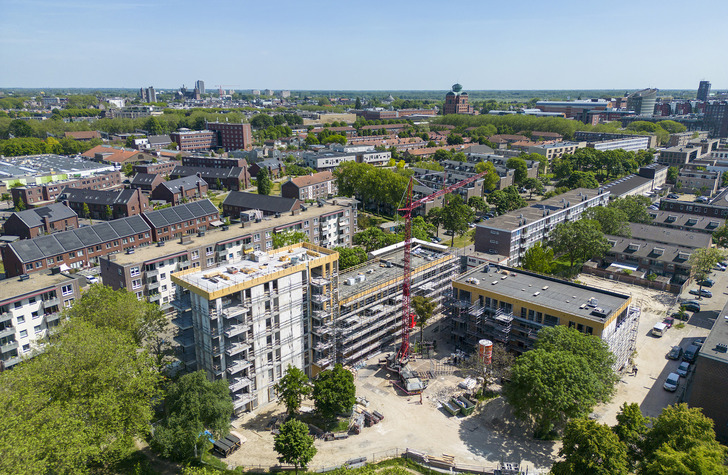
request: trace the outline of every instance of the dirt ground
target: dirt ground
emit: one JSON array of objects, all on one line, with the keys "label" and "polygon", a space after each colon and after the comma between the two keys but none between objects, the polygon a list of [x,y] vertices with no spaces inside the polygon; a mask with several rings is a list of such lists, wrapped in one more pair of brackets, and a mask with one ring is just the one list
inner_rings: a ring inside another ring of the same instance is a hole
[{"label": "dirt ground", "polygon": [[[441,408],[438,400],[463,391],[456,386],[466,376],[451,366],[439,366],[446,371],[432,379],[423,394],[423,405],[418,396],[402,396],[390,383],[395,376],[377,365],[380,355],[369,360],[356,374],[357,396],[367,398],[369,411],[375,410],[386,416],[383,421],[345,440],[331,441],[315,440],[318,452],[308,469],[314,470],[339,465],[350,459],[364,457],[372,461],[396,455],[407,448],[437,456],[445,454],[453,456],[457,464],[468,464],[493,469],[500,462],[521,463],[530,468],[548,469],[556,457],[561,443],[537,441],[531,437],[532,430],[516,420],[503,400],[499,398],[480,405],[470,417],[452,417]],[[634,360],[638,370],[638,376],[625,375],[620,379],[614,400],[596,408],[593,415],[597,420],[611,425],[616,423],[616,415],[623,402],[637,402],[647,416],[657,416],[665,406],[678,401],[684,394],[685,381],[675,394],[663,390],[662,385],[667,374],[674,371],[679,362],[667,360],[666,355],[672,345],[688,346],[691,341],[707,335],[714,319],[726,301],[725,289],[728,279],[727,273],[717,273],[713,299],[703,299],[704,311],[694,315],[683,329],[672,328],[661,338],[651,337],[650,330],[654,324],[677,309],[677,299],[674,295],[584,275],[578,278],[584,283],[629,294],[642,311],[637,341],[637,353]],[[277,464],[277,455],[273,449],[273,434],[264,428],[274,416],[284,414],[283,406],[278,405],[241,417],[233,426],[247,438],[247,442],[225,461],[231,466],[260,467],[267,468]],[[440,338],[438,352],[432,360],[419,360],[413,363],[416,371],[431,371],[437,369],[436,363],[445,361],[454,349]],[[443,320],[435,320],[426,331],[426,339],[439,336]]]}]

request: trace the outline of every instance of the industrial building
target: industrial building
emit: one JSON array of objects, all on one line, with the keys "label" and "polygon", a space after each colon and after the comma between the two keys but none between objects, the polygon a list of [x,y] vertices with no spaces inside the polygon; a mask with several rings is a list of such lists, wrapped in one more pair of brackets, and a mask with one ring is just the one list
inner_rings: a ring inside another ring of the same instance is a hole
[{"label": "industrial building", "polygon": [[461,275],[452,282],[452,297],[449,302],[452,327],[451,337],[454,343],[469,350],[474,350],[479,339],[487,339],[504,344],[510,350],[522,352],[532,349],[539,330],[547,326],[565,325],[587,335],[595,335],[605,341],[615,357],[614,371],[626,366],[635,346],[640,313],[639,309],[632,307],[631,296],[561,280],[505,266],[485,265]]},{"label": "industrial building", "polygon": [[281,378],[289,365],[303,369],[313,377],[319,370],[310,360],[311,336],[318,328],[310,317],[315,312],[332,313],[338,305],[337,298],[338,253],[307,243],[299,243],[269,252],[253,251],[245,254],[245,259],[236,263],[205,270],[192,268],[172,274],[172,280],[176,286],[176,298],[173,304],[179,311],[176,321],[180,327],[189,329],[182,337],[192,339],[196,368],[205,370],[210,378],[228,380],[236,412],[251,411],[276,399],[274,386]]}]

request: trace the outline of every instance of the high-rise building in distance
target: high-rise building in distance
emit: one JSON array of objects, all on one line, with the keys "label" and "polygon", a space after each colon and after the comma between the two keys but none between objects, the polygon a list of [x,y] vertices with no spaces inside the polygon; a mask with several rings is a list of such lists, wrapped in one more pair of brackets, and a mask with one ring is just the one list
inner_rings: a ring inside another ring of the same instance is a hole
[{"label": "high-rise building in distance", "polygon": [[200,94],[205,94],[205,84],[203,80],[197,80],[195,84],[195,88],[199,90]]},{"label": "high-rise building in distance", "polygon": [[652,89],[648,88],[630,94],[627,98],[627,109],[633,111],[638,115],[645,116],[650,116],[654,115],[655,104],[656,102],[657,89]]},{"label": "high-rise building in distance", "polygon": [[710,92],[711,86],[711,82],[703,80],[705,81],[700,81],[699,86],[697,93],[697,99],[701,101],[707,101]]}]

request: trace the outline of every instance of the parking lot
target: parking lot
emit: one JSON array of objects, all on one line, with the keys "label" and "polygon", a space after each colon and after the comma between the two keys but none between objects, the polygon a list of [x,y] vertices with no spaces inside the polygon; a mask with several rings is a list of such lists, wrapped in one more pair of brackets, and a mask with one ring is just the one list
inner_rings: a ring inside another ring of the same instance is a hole
[{"label": "parking lot", "polygon": [[664,407],[682,401],[692,372],[689,372],[687,378],[680,378],[680,385],[675,392],[666,391],[662,386],[669,374],[676,371],[681,361],[668,359],[667,354],[673,346],[681,346],[685,351],[695,340],[704,339],[708,334],[717,316],[723,308],[728,298],[728,275],[724,272],[715,271],[711,277],[716,282],[711,289],[714,297],[701,299],[688,293],[690,289],[697,288],[697,285],[691,285],[680,295],[680,299],[693,299],[701,302],[701,311],[696,313],[688,312],[689,319],[682,328],[673,327],[667,330],[662,337],[653,336],[651,330],[655,323],[662,322],[665,317],[679,310],[678,296],[671,294],[611,281],[591,276],[581,275],[578,279],[585,283],[632,295],[634,304],[640,306],[642,311],[637,338],[637,352],[633,359],[638,373],[634,375],[627,373],[622,376],[617,386],[617,392],[612,402],[596,408],[594,414],[597,420],[612,425],[616,423],[616,415],[622,403],[638,403],[646,416],[658,416]]}]

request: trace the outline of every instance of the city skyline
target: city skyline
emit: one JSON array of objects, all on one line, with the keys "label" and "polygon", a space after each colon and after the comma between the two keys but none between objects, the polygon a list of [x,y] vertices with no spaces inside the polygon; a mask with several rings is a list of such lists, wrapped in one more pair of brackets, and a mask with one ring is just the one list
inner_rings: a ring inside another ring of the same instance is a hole
[{"label": "city skyline", "polygon": [[[88,1],[6,0],[0,26],[0,60],[6,69],[0,79],[0,87],[138,88],[152,85],[160,89],[171,89],[203,79],[209,92],[222,83],[225,89],[324,90],[445,90],[457,80],[467,90],[520,90],[631,89],[654,87],[661,89],[696,89],[700,80],[711,80],[713,90],[728,89],[728,66],[721,60],[721,48],[728,44],[728,29],[706,28],[706,18],[719,18],[728,13],[728,4],[714,0],[691,2],[695,15],[685,15],[685,2],[613,2],[608,9],[596,5],[571,2],[544,3],[528,0],[505,6],[472,1],[451,9],[437,2],[369,2],[366,9],[342,8],[331,2],[277,2],[273,5],[243,2],[222,2],[204,10],[192,2],[92,2]],[[679,13],[679,30],[674,27]]]}]

